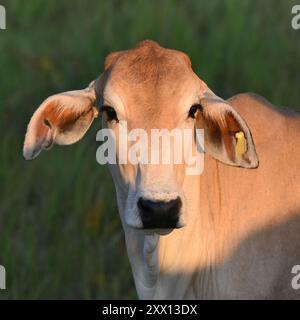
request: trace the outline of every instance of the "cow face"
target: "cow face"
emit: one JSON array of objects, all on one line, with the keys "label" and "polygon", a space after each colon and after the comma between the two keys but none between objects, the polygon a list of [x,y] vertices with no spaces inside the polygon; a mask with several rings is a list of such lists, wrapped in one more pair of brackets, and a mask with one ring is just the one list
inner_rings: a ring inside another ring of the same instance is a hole
[{"label": "cow face", "polygon": [[[187,165],[183,159],[176,161],[174,155],[178,152],[184,155],[184,144],[190,144],[192,153],[199,152],[195,135],[191,134],[189,140],[180,140],[185,143],[178,143],[172,132],[191,132],[198,128],[204,128],[205,140],[204,151],[226,164],[250,168],[257,167],[258,161],[250,131],[245,122],[232,107],[212,92],[193,72],[189,58],[181,52],[162,48],[156,42],[144,41],[134,49],[110,54],[106,60],[104,73],[86,89],[56,95],[47,99],[34,114],[29,124],[24,145],[24,155],[26,159],[32,159],[43,149],[49,148],[53,143],[62,144],[70,144],[81,138],[99,112],[103,115],[102,124],[104,128],[110,129],[116,148],[116,163],[110,165],[116,188],[119,209],[123,223],[132,228],[163,232],[182,227],[187,223],[187,201],[182,187],[186,179]],[[124,132],[127,136],[139,129],[148,139],[140,144],[148,156],[146,160],[140,155],[137,161],[130,161],[128,152],[136,141],[124,139]],[[169,157],[167,163],[162,160],[163,144],[153,144],[153,129],[169,136]],[[158,153],[158,161],[154,163],[149,159],[153,151]],[[126,154],[126,161],[120,161]]]}]

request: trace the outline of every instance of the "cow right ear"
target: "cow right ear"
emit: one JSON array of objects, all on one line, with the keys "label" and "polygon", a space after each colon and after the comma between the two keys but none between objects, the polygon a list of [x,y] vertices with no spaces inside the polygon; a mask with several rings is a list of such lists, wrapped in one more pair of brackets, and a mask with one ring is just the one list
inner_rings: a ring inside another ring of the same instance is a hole
[{"label": "cow right ear", "polygon": [[251,132],[247,124],[233,107],[232,107],[225,101],[216,95],[210,90],[206,91],[200,100],[201,104],[200,112],[197,113],[196,124],[198,128],[204,128],[205,142],[205,152],[206,152],[216,159],[226,164],[246,168],[258,168],[259,162]]},{"label": "cow right ear", "polygon": [[46,99],[34,113],[28,125],[23,148],[23,155],[26,160],[31,160],[38,156],[41,151],[49,149],[53,144],[66,145],[74,143],[81,139],[88,129],[98,114],[96,106],[96,98],[94,81],[88,88],[82,90],[70,91],[54,95]]}]

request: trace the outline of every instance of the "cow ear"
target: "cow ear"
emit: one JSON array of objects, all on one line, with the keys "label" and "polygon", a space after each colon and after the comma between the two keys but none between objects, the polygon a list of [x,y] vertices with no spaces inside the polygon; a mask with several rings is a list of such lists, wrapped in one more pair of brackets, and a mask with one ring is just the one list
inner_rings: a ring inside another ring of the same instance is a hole
[{"label": "cow ear", "polygon": [[97,110],[95,106],[96,97],[95,92],[94,83],[93,81],[87,89],[65,92],[51,96],[44,101],[34,113],[28,125],[23,148],[23,155],[26,160],[34,159],[43,149],[48,150],[53,144],[66,145],[74,143],[81,139],[88,129],[95,118],[98,114]]},{"label": "cow ear", "polygon": [[247,168],[257,168],[259,163],[251,133],[246,123],[242,118],[226,101],[215,95],[212,91],[204,92],[203,96],[200,100],[200,112],[197,112],[196,117],[196,126],[199,128],[204,128],[204,133],[205,141],[204,148],[206,152],[218,160],[226,164]]}]

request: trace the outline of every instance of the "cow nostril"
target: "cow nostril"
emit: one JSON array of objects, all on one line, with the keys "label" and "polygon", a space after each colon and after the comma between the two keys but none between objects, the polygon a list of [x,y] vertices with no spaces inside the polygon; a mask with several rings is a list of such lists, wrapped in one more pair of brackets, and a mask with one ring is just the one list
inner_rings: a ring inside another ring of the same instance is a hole
[{"label": "cow nostril", "polygon": [[142,221],[145,228],[173,228],[177,227],[177,223],[179,219],[179,212],[182,205],[182,200],[178,196],[176,199],[168,201],[155,201],[143,198],[139,198],[137,205],[139,209]]},{"label": "cow nostril", "polygon": [[140,210],[146,211],[148,212],[153,210],[155,205],[155,202],[146,199],[140,198],[138,201],[138,206]]},{"label": "cow nostril", "polygon": [[153,201],[141,198],[138,201],[138,207],[142,216],[143,223],[145,221],[146,221],[150,220],[153,215],[153,211],[155,210],[155,204]]}]

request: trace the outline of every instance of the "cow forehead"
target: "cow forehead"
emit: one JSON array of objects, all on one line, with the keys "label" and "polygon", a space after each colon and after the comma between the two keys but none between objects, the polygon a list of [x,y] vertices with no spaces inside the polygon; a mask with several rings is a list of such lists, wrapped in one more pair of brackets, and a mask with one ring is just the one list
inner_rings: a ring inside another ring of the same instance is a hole
[{"label": "cow forehead", "polygon": [[105,92],[109,94],[118,94],[127,106],[133,106],[136,112],[140,107],[144,112],[147,110],[151,112],[158,108],[166,111],[170,110],[166,106],[173,106],[178,105],[182,99],[195,89],[196,86],[195,75],[192,70],[189,58],[183,52],[162,48],[156,43],[151,41],[147,41],[142,43],[135,48],[127,51],[115,53],[108,57],[106,63],[106,71],[108,74]]}]

